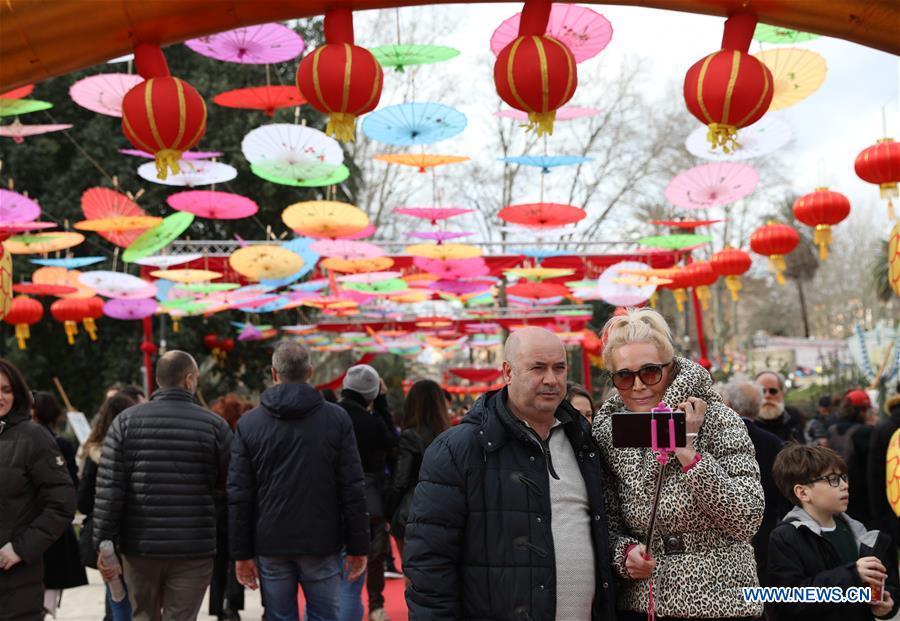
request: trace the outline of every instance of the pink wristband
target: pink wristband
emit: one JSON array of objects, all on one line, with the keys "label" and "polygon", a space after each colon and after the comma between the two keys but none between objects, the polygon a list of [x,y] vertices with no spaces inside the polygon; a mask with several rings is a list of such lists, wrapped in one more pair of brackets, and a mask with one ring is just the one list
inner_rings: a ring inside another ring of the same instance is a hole
[{"label": "pink wristband", "polygon": [[686,473],[690,471],[701,459],[701,455],[698,451],[690,464],[682,466],[682,472]]}]

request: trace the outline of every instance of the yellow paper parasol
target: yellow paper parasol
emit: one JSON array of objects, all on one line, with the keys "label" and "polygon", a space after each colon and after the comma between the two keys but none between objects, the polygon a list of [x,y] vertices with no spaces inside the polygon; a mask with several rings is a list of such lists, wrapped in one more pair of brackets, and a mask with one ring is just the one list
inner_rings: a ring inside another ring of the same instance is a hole
[{"label": "yellow paper parasol", "polygon": [[369,217],[356,206],[346,203],[334,201],[306,201],[293,204],[286,208],[282,213],[282,219],[286,225],[298,234],[320,239],[335,239],[357,234],[369,225]]},{"label": "yellow paper parasol", "polygon": [[172,270],[159,270],[150,272],[150,276],[157,278],[179,283],[183,283],[187,284],[204,282],[220,278],[224,275],[216,271],[197,269],[174,269]]},{"label": "yellow paper parasol", "polygon": [[405,251],[408,255],[433,259],[445,260],[449,260],[473,258],[482,256],[482,251],[476,247],[471,245],[450,243],[441,245],[433,244],[417,244],[406,247]]},{"label": "yellow paper parasol", "polygon": [[96,295],[94,290],[80,282],[79,277],[81,272],[77,270],[69,270],[63,267],[57,267],[43,267],[35,270],[32,274],[32,282],[36,284],[56,285],[76,288],[75,292],[58,296],[58,297],[68,299],[85,299],[90,298]]},{"label": "yellow paper parasol", "polygon": [[535,280],[540,281],[546,279],[564,277],[574,274],[576,271],[571,269],[557,268],[531,267],[533,268],[516,268],[504,270],[504,274],[510,277],[517,278],[526,278],[530,280]]},{"label": "yellow paper parasol", "polygon": [[774,111],[789,107],[805,99],[815,92],[823,83],[827,73],[827,65],[823,56],[811,51],[798,48],[781,47],[760,52],[754,55],[768,67],[772,73],[774,82],[773,86],[774,94],[769,110]]},{"label": "yellow paper parasol", "polygon": [[391,296],[391,300],[397,303],[408,304],[412,304],[430,300],[434,291],[426,290],[414,290],[412,291],[408,291],[398,295]]},{"label": "yellow paper parasol", "polygon": [[82,234],[71,232],[56,232],[52,233],[40,233],[12,237],[3,243],[11,254],[44,254],[70,248],[81,244],[85,239]]},{"label": "yellow paper parasol", "polygon": [[254,245],[240,248],[229,256],[229,264],[235,271],[251,280],[276,279],[284,278],[293,274],[300,270],[304,264],[303,259],[295,253],[279,246],[271,245]]},{"label": "yellow paper parasol", "polygon": [[159,224],[164,220],[160,217],[144,216],[122,216],[118,217],[85,220],[78,222],[73,225],[75,229],[96,232],[119,232],[139,230],[143,231]]},{"label": "yellow paper parasol", "polygon": [[393,266],[394,260],[388,257],[383,256],[369,259],[347,260],[333,257],[324,259],[320,262],[320,267],[339,273],[350,274],[366,273],[386,270]]},{"label": "yellow paper parasol", "polygon": [[404,153],[400,154],[386,154],[376,155],[373,159],[385,162],[392,164],[403,165],[417,168],[419,173],[425,173],[428,168],[464,162],[471,159],[466,156],[449,155],[415,154]]}]

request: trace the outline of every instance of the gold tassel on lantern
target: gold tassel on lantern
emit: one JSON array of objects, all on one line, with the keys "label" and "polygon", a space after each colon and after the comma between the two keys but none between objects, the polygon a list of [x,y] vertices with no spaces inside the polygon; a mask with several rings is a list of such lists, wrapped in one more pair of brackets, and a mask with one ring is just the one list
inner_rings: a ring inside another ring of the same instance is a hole
[{"label": "gold tassel on lantern", "polygon": [[739,292],[742,288],[740,277],[735,275],[730,275],[725,278],[726,286],[730,292],[733,301],[739,301]]},{"label": "gold tassel on lantern", "polygon": [[726,124],[710,123],[708,129],[707,139],[713,150],[721,146],[725,154],[730,153],[742,147],[737,141],[737,130],[736,126]]},{"label": "gold tassel on lantern", "polygon": [[704,311],[709,310],[709,303],[711,296],[710,291],[708,286],[703,285],[695,288],[695,291]]},{"label": "gold tassel on lantern", "polygon": [[330,136],[342,142],[354,142],[355,138],[355,131],[356,115],[338,112],[332,112],[328,118],[325,133]]},{"label": "gold tassel on lantern", "polygon": [[29,324],[15,324],[15,334],[18,342],[18,346],[20,350],[26,350],[26,342],[30,337],[30,331]]},{"label": "gold tassel on lantern", "polygon": [[65,320],[64,323],[64,327],[68,342],[70,346],[74,345],[75,339],[76,334],[77,336],[78,330],[77,324],[75,321]]},{"label": "gold tassel on lantern", "polygon": [[815,227],[813,240],[819,247],[820,260],[824,261],[828,259],[828,247],[832,240],[832,236],[830,226],[826,224],[820,224]]},{"label": "gold tassel on lantern", "polygon": [[556,110],[551,110],[545,113],[533,112],[528,113],[528,125],[525,131],[534,131],[538,137],[549,135],[553,133]]},{"label": "gold tassel on lantern", "polygon": [[677,308],[679,312],[684,312],[684,304],[686,300],[686,293],[685,289],[676,289],[672,291],[676,302]]},{"label": "gold tassel on lantern", "polygon": [[178,174],[180,170],[178,162],[182,155],[182,151],[171,149],[162,149],[156,153],[155,158],[158,179],[162,180],[166,180],[170,169],[173,174]]},{"label": "gold tassel on lantern", "polygon": [[97,330],[95,320],[91,317],[87,317],[81,320],[85,330],[88,334],[91,341],[97,341]]},{"label": "gold tassel on lantern", "polygon": [[776,280],[779,285],[782,286],[786,283],[783,273],[787,267],[783,255],[770,255],[769,258],[770,268],[775,274]]}]

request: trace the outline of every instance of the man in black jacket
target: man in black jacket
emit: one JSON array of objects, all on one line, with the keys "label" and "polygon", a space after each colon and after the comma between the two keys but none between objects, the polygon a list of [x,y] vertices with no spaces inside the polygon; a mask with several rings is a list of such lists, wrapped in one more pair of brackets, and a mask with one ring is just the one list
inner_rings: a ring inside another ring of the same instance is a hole
[{"label": "man in black jacket", "polygon": [[[114,420],[105,439],[97,479],[93,541],[96,550],[104,539],[115,541],[124,557],[124,573],[135,621],[154,621],[162,612],[169,619],[195,619],[211,577],[216,546],[215,494],[224,490],[232,434],[224,419],[197,405],[194,398],[200,375],[196,362],[185,352],[173,350],[162,356],[157,363],[156,378],[159,387],[148,402],[128,408]],[[98,560],[98,568],[108,576],[112,573]]]},{"label": "man in black jacket", "polygon": [[805,444],[805,437],[804,430],[805,424],[802,413],[796,409],[785,404],[786,380],[778,371],[764,370],[757,375],[755,381],[763,393],[763,400],[756,423],[765,430],[779,437],[784,442],[794,441],[801,444]]},{"label": "man in black jacket", "polygon": [[[396,441],[387,407],[384,384],[374,367],[360,363],[349,368],[343,382],[342,400],[338,403],[350,415],[365,478],[367,507],[370,520],[370,547],[366,585],[369,603],[369,621],[383,621],[387,619],[384,609],[384,565],[388,543],[383,499],[388,452],[394,448]],[[362,585],[344,585],[350,592],[358,593]]]},{"label": "man in black jacket", "polygon": [[406,596],[411,620],[505,619],[527,621],[615,619],[615,612],[599,454],[586,420],[566,400],[567,359],[563,343],[550,331],[529,326],[512,334],[504,347],[503,376],[506,387],[479,399],[462,423],[439,436],[426,450],[405,534],[403,567],[409,580]]},{"label": "man in black jacket", "polygon": [[237,580],[253,590],[262,584],[268,621],[296,620],[299,614],[297,599],[298,584],[304,588],[309,619],[338,619],[342,549],[346,550],[345,572],[348,580],[355,581],[364,572],[369,545],[369,519],[366,509],[364,479],[350,418],[341,407],[327,402],[308,382],[312,374],[308,350],[297,341],[283,341],[276,347],[272,359],[272,379],[275,385],[262,393],[260,406],[241,417],[237,425],[228,480],[230,556],[235,559]]}]

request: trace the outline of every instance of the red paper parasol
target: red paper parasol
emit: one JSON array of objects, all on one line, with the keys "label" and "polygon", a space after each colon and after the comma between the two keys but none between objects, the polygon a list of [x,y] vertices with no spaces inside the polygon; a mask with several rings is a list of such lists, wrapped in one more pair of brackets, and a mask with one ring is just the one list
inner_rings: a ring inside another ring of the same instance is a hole
[{"label": "red paper parasol", "polygon": [[455,368],[448,368],[449,372],[456,376],[471,382],[488,383],[495,381],[501,377],[502,371],[498,369],[491,369],[467,367],[459,367]]},{"label": "red paper parasol", "polygon": [[[96,187],[87,190],[83,193],[81,201],[82,211],[87,219],[103,219],[123,217],[142,217],[147,215],[140,207],[125,195],[108,188]],[[118,246],[125,248],[140,236],[146,229],[123,231],[103,231],[99,233],[103,238]]]},{"label": "red paper parasol", "polygon": [[242,109],[259,110],[271,117],[276,109],[300,106],[306,102],[295,86],[275,86],[267,85],[263,86],[236,89],[220,93],[213,98],[214,103],[224,107]]},{"label": "red paper parasol", "polygon": [[506,294],[517,297],[535,300],[546,299],[557,297],[570,295],[570,291],[566,286],[554,283],[536,282],[520,282],[515,285],[506,288]]},{"label": "red paper parasol", "polygon": [[20,99],[26,97],[31,94],[34,88],[33,84],[28,85],[24,86],[0,94],[0,99]]},{"label": "red paper parasol", "polygon": [[34,283],[20,283],[13,285],[13,292],[29,295],[42,296],[63,296],[78,292],[76,287],[61,285]]},{"label": "red paper parasol", "polygon": [[704,226],[707,226],[725,221],[722,219],[713,219],[711,220],[653,220],[649,223],[656,225],[682,229],[691,230]]},{"label": "red paper parasol", "polygon": [[212,219],[237,219],[249,217],[257,213],[259,209],[257,203],[246,197],[228,192],[195,190],[178,192],[169,196],[166,201],[171,207],[179,211],[188,212],[200,217]]},{"label": "red paper parasol", "polygon": [[570,205],[551,203],[532,203],[507,206],[498,213],[499,217],[505,221],[514,224],[530,228],[545,229],[557,228],[577,222],[585,218],[586,213],[583,209]]}]

